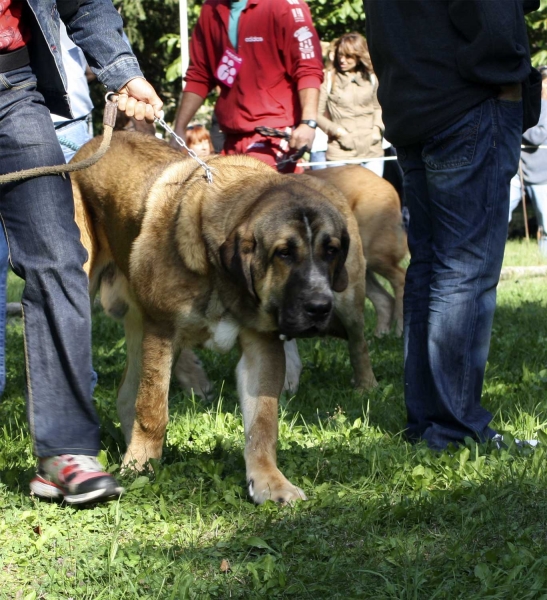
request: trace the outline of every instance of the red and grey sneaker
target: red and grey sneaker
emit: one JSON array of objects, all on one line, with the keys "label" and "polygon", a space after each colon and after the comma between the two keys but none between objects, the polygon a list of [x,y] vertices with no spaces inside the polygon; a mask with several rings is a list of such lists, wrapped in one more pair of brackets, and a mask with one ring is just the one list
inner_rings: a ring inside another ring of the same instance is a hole
[{"label": "red and grey sneaker", "polygon": [[37,497],[51,499],[61,499],[70,504],[80,504],[118,498],[125,490],[119,486],[113,476],[105,472],[95,457],[83,455],[61,455],[52,457],[39,459],[38,472],[30,483],[30,489]]}]

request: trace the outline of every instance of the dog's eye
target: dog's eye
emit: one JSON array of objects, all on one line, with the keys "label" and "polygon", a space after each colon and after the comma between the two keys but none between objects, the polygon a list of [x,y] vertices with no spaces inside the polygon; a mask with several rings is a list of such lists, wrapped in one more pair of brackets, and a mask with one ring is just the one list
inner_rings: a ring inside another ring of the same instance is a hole
[{"label": "dog's eye", "polygon": [[328,257],[336,257],[339,252],[339,248],[335,246],[328,246],[326,249],[326,253]]},{"label": "dog's eye", "polygon": [[275,255],[280,258],[284,260],[288,260],[288,259],[292,258],[292,253],[291,249],[284,247],[283,248],[279,248],[275,251]]}]

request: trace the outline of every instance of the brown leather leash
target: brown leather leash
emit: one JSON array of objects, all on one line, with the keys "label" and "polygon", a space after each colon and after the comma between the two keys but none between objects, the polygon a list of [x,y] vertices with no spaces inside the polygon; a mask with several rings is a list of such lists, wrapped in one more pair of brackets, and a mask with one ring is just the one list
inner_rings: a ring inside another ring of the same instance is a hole
[{"label": "brown leather leash", "polygon": [[[284,139],[288,141],[291,137],[291,133],[280,129],[263,126],[255,126],[255,131],[265,137],[272,137]],[[289,164],[298,162],[309,149],[306,145],[297,150],[293,153],[277,162],[277,166],[278,172],[282,170]]]},{"label": "brown leather leash", "polygon": [[116,120],[117,110],[117,102],[109,100],[109,97],[113,92],[108,92],[105,97],[106,102],[104,111],[103,124],[104,130],[103,139],[97,151],[92,156],[80,161],[67,164],[39,167],[32,168],[2,175],[0,175],[0,185],[21,180],[47,175],[61,175],[72,172],[81,170],[93,165],[102,158],[109,148]]}]

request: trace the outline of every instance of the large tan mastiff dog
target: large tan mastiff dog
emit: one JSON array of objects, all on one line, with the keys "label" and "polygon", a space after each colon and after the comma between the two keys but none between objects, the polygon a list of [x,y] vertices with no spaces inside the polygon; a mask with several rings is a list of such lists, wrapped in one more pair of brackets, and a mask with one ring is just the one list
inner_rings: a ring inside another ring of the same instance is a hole
[{"label": "large tan mastiff dog", "polygon": [[[394,187],[388,182],[371,171],[358,165],[343,166],[311,171],[309,174],[335,185],[347,199],[358,223],[363,250],[366,260],[367,296],[374,306],[377,316],[376,336],[380,336],[389,332],[394,324],[396,334],[401,336],[403,329],[403,299],[406,270],[399,264],[408,252],[406,233],[403,227],[399,196]],[[394,297],[390,295],[375,277],[375,273],[385,277],[393,287]]]},{"label": "large tan mastiff dog", "polygon": [[[290,483],[276,466],[278,399],[285,379],[285,354],[281,337],[292,338],[330,334],[347,337],[355,385],[363,389],[376,385],[363,332],[363,305],[365,294],[365,266],[357,225],[344,197],[336,189],[313,178],[303,176],[298,180],[279,174],[261,162],[246,156],[216,157],[208,162],[214,170],[214,183],[208,184],[201,167],[161,141],[139,133],[114,133],[111,149],[96,165],[73,176],[77,220],[89,255],[87,266],[92,297],[99,290],[105,312],[124,321],[127,349],[127,364],[118,395],[117,409],[128,448],[122,464],[142,469],[150,458],[160,458],[168,416],[168,392],[172,367],[179,353],[200,345],[226,352],[238,342],[241,352],[236,374],[246,439],[245,456],[249,495],[259,504],[270,498],[283,503],[306,497],[302,490]],[[100,140],[95,138],[80,150],[75,161],[95,152]]]}]

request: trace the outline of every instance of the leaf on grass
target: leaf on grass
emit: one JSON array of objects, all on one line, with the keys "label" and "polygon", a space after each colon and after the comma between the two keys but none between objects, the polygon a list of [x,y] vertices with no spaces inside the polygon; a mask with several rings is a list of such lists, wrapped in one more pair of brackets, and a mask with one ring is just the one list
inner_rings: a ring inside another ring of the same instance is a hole
[{"label": "leaf on grass", "polygon": [[146,476],[139,476],[134,482],[130,485],[129,490],[133,490],[138,489],[143,487],[149,483],[149,478]]},{"label": "leaf on grass", "polygon": [[460,469],[463,469],[468,461],[470,456],[470,449],[466,447],[464,447],[460,452],[458,457]]},{"label": "leaf on grass", "polygon": [[484,563],[480,563],[475,566],[474,571],[475,576],[482,582],[484,582],[489,578],[490,574],[490,570],[488,566]]},{"label": "leaf on grass", "polygon": [[222,559],[220,566],[220,570],[222,573],[226,573],[230,571],[231,569],[231,567],[229,561],[226,559]]},{"label": "leaf on grass", "polygon": [[275,552],[265,541],[260,538],[255,536],[251,536],[246,540],[246,544],[252,547],[263,549],[267,549],[273,552]]},{"label": "leaf on grass", "polygon": [[160,495],[159,501],[159,505],[160,513],[165,521],[169,521],[169,517],[165,501],[163,497],[163,495]]},{"label": "leaf on grass", "polygon": [[42,530],[40,526],[39,525],[33,528],[33,532],[39,536],[42,535]]}]

